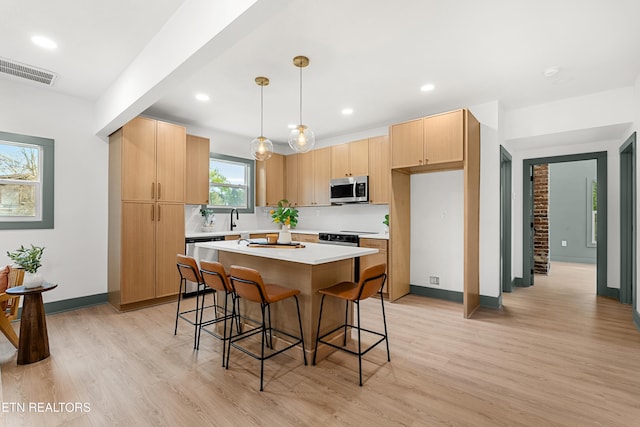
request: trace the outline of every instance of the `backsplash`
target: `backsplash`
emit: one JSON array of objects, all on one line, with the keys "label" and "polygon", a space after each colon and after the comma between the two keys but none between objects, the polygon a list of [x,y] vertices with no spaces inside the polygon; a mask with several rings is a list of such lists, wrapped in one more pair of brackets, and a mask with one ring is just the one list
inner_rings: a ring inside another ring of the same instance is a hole
[{"label": "backsplash", "polygon": [[[334,231],[369,231],[379,233],[384,233],[386,227],[381,223],[388,212],[388,205],[349,204],[338,206],[306,207],[299,207],[299,213],[298,230]],[[237,225],[236,230],[269,229],[277,228],[271,220],[270,211],[272,207],[256,207],[255,214],[240,214],[239,219],[234,221]],[[204,218],[199,213],[200,205],[185,205],[185,229],[186,233],[200,232]],[[216,217],[215,231],[229,231],[230,213],[218,213]]]}]

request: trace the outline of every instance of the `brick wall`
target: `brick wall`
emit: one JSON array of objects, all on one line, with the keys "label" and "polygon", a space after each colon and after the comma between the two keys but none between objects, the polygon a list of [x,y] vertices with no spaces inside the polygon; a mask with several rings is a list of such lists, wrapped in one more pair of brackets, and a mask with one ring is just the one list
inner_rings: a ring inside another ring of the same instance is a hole
[{"label": "brick wall", "polygon": [[543,164],[541,165],[534,165],[533,170],[534,180],[533,184],[534,212],[534,273],[539,274],[548,274],[550,265],[549,260],[549,164]]}]

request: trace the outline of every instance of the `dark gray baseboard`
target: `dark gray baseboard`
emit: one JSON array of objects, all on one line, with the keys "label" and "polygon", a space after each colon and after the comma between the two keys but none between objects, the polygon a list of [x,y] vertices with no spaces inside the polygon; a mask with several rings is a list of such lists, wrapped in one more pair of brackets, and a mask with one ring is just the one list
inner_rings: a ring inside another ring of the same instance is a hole
[{"label": "dark gray baseboard", "polygon": [[488,296],[480,295],[480,305],[483,307],[495,309],[499,309],[501,307],[502,295],[498,297],[492,297]]},{"label": "dark gray baseboard", "polygon": [[607,288],[607,296],[615,299],[618,301],[620,301],[620,290],[617,288]]},{"label": "dark gray baseboard", "polygon": [[[108,302],[108,296],[107,292],[102,294],[98,294],[64,300],[45,303],[44,306],[46,314],[51,314],[64,312],[87,307],[103,304]],[[22,308],[21,306],[18,317],[21,317]]]},{"label": "dark gray baseboard", "polygon": [[[463,303],[463,293],[458,291],[453,291],[420,286],[410,285],[410,293],[422,296],[430,297],[459,303]],[[480,306],[489,308],[496,309],[501,308],[501,297],[493,297],[481,295],[480,298]]]},{"label": "dark gray baseboard", "polygon": [[634,307],[633,312],[633,322],[638,330],[640,331],[640,315],[636,309]]},{"label": "dark gray baseboard", "polygon": [[519,277],[514,277],[513,279],[513,283],[512,283],[514,287],[524,287],[523,278]]}]

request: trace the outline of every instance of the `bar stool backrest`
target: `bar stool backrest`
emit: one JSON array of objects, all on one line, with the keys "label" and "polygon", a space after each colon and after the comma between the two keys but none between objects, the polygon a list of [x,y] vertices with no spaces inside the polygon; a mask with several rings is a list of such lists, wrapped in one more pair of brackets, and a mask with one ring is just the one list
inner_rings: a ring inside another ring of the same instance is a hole
[{"label": "bar stool backrest", "polygon": [[182,279],[186,279],[187,280],[198,283],[202,283],[203,281],[199,271],[198,265],[193,257],[177,254],[177,266]]},{"label": "bar stool backrest", "polygon": [[222,264],[218,262],[201,260],[200,265],[201,269],[200,272],[205,284],[211,288],[223,292],[231,292],[232,289],[223,266]]},{"label": "bar stool backrest", "polygon": [[232,265],[230,268],[231,283],[236,294],[242,298],[259,303],[268,302],[264,283],[260,274],[257,270],[240,266]]},{"label": "bar stool backrest", "polygon": [[359,283],[360,291],[359,300],[364,300],[379,292],[384,284],[386,277],[385,271],[386,267],[385,264],[379,264],[366,268],[363,272]]}]

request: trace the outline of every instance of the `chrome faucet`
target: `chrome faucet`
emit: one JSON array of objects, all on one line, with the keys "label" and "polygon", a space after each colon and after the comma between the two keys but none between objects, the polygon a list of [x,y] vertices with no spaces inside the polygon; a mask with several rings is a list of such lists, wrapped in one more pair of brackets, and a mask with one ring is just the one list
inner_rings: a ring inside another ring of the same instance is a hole
[{"label": "chrome faucet", "polygon": [[233,220],[233,215],[235,210],[236,218],[236,220],[239,220],[239,214],[237,209],[233,208],[230,213],[230,230],[233,231],[236,226],[236,225]]}]

